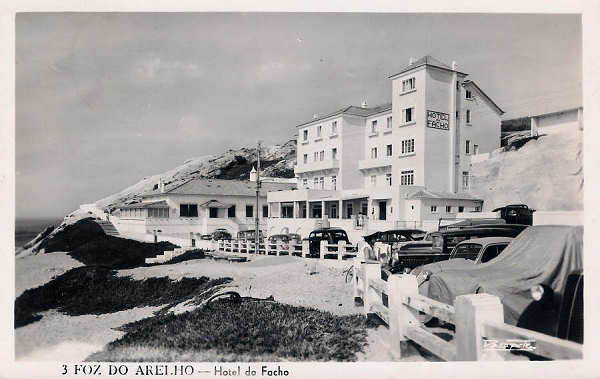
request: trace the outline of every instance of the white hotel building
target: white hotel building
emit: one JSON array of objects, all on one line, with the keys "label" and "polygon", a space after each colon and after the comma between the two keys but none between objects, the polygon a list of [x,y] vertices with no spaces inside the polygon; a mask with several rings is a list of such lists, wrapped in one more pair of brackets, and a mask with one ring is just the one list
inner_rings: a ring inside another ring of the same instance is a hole
[{"label": "white hotel building", "polygon": [[469,195],[469,177],[470,155],[490,152],[500,146],[500,117],[503,112],[466,74],[428,55],[411,63],[392,77],[392,103],[375,107],[349,106],[322,117],[318,117],[297,126],[298,133],[296,174],[299,189],[267,193],[269,209],[269,230],[271,234],[286,231],[307,235],[312,229],[328,220],[330,226],[342,226],[355,239],[370,232],[398,227],[436,228],[438,218],[450,218],[461,212],[481,210],[483,201]]}]

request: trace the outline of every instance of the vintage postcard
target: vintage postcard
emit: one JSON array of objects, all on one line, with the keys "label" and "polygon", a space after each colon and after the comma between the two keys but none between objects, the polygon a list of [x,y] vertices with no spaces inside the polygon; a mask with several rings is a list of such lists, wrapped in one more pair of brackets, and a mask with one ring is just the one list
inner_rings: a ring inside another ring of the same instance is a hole
[{"label": "vintage postcard", "polygon": [[6,69],[6,164],[2,173],[2,194],[7,205],[3,220],[3,348],[0,377],[378,377],[464,376],[517,377],[558,376],[593,377],[595,293],[594,225],[594,151],[597,71],[593,38],[599,3],[573,4],[573,8],[447,9],[409,9],[387,3],[375,9],[310,7],[230,8],[210,3],[175,9],[95,3],[91,9],[67,2],[58,7],[29,5],[7,12]]}]

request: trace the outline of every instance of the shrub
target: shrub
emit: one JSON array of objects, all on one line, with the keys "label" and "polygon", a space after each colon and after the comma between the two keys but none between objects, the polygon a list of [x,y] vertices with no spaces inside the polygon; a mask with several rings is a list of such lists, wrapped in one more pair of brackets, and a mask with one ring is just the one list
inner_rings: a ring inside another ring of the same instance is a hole
[{"label": "shrub", "polygon": [[73,268],[42,286],[27,290],[15,300],[15,327],[23,326],[40,318],[36,313],[52,309],[56,309],[69,315],[97,314],[110,313],[141,306],[154,306],[166,304],[175,304],[191,298],[214,286],[229,282],[230,278],[211,280],[207,277],[195,278],[184,278],[179,281],[173,281],[166,277],[151,278],[143,280],[134,280],[129,277],[117,277],[115,271],[107,267],[93,266]]}]

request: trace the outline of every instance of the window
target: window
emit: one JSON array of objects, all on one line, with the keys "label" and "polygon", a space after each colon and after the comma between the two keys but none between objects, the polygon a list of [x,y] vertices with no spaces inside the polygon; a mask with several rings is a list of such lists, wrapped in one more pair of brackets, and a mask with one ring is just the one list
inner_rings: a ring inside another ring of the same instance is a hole
[{"label": "window", "polygon": [[338,218],[338,207],[337,203],[331,203],[329,210],[329,217],[332,218]]},{"label": "window", "polygon": [[474,243],[464,243],[456,248],[452,257],[454,259],[460,258],[475,261],[482,247],[482,245]]},{"label": "window", "polygon": [[476,155],[478,154],[478,150],[479,148],[478,144],[473,144],[473,154]]},{"label": "window", "polygon": [[456,83],[456,90],[459,90],[460,88],[460,83],[458,80]]},{"label": "window", "polygon": [[467,109],[466,112],[466,123],[469,124],[471,123],[471,111]]},{"label": "window", "polygon": [[386,147],[386,156],[392,156],[392,144],[388,144]]},{"label": "window", "polygon": [[403,122],[405,123],[409,123],[413,121],[414,119],[414,107],[410,107],[412,108],[407,108],[402,111],[403,117]]},{"label": "window", "polygon": [[313,180],[314,187],[312,188],[317,189],[318,187],[319,181],[318,177],[315,177]]},{"label": "window", "polygon": [[324,189],[324,177],[320,177],[319,182],[320,189]]},{"label": "window", "polygon": [[252,217],[254,216],[253,205],[246,205],[246,217]]},{"label": "window", "polygon": [[337,148],[332,148],[332,160],[337,160]]},{"label": "window", "polygon": [[303,163],[306,164],[308,163],[308,156],[309,155],[305,154],[303,156]]},{"label": "window", "polygon": [[392,117],[390,116],[388,117],[387,118],[387,129],[391,129],[392,127]]},{"label": "window", "polygon": [[353,214],[353,204],[351,203],[347,203],[347,210],[346,208],[347,214],[347,218],[351,218]]},{"label": "window", "polygon": [[487,247],[483,254],[482,253],[481,263],[485,263],[493,259],[499,255],[506,247],[508,245],[492,245]]},{"label": "window", "polygon": [[336,190],[337,184],[337,177],[335,176],[331,176],[331,188],[332,190]]},{"label": "window", "polygon": [[373,120],[371,123],[371,133],[376,133],[377,131],[377,120]]},{"label": "window", "polygon": [[311,218],[321,218],[322,216],[322,209],[320,201],[319,203],[317,203],[313,204]]},{"label": "window", "polygon": [[470,154],[470,140],[466,140],[465,143],[465,154],[468,155]]},{"label": "window", "polygon": [[412,170],[408,170],[404,171],[401,171],[401,173],[400,184],[404,186],[405,185],[413,185],[414,183],[414,171]]},{"label": "window", "polygon": [[376,185],[376,175],[371,175],[370,177],[371,185],[374,186]]},{"label": "window", "polygon": [[406,80],[404,80],[402,82],[402,92],[406,92],[415,89],[415,79],[414,77]]},{"label": "window", "polygon": [[307,141],[308,139],[308,130],[306,129],[304,130],[303,131],[303,141]]},{"label": "window", "polygon": [[303,186],[304,188],[308,188],[308,180],[307,178],[303,178],[302,180]]},{"label": "window", "polygon": [[387,173],[386,176],[386,183],[388,186],[392,186],[392,175],[391,173]]},{"label": "window", "polygon": [[148,208],[148,217],[155,218],[168,218],[169,216],[169,209],[167,208]]},{"label": "window", "polygon": [[[268,205],[263,205],[263,210],[262,214],[264,218],[268,217],[269,212],[269,208]],[[292,209],[293,211],[293,206]]]},{"label": "window", "polygon": [[321,137],[322,133],[322,126],[320,125],[318,126],[317,127],[317,137]]},{"label": "window", "polygon": [[372,149],[371,147],[371,159],[377,159],[377,147],[373,147]]},{"label": "window", "polygon": [[322,161],[324,160],[324,151],[321,151],[319,154],[319,160]]},{"label": "window", "polygon": [[318,152],[314,152],[313,157],[314,155],[314,160],[315,162],[318,161]]},{"label": "window", "polygon": [[198,213],[197,204],[180,204],[180,217],[198,217]]},{"label": "window", "polygon": [[469,188],[469,172],[467,171],[463,171],[462,174],[462,184],[463,190],[468,190]]},{"label": "window", "polygon": [[368,211],[368,202],[364,201],[361,204],[361,214],[363,215],[367,215]]},{"label": "window", "polygon": [[446,213],[451,213],[452,209],[452,206],[446,206]]},{"label": "window", "polygon": [[437,213],[437,205],[431,205],[430,209],[431,213]]},{"label": "window", "polygon": [[306,202],[302,201],[304,202],[300,202],[300,217],[303,218],[307,218],[307,206]]},{"label": "window", "polygon": [[293,203],[282,203],[281,206],[281,218],[293,218]]},{"label": "window", "polygon": [[401,143],[401,154],[404,155],[414,153],[414,139],[406,139],[408,140],[403,140]]},{"label": "window", "polygon": [[459,111],[456,111],[456,116],[457,122],[459,120],[460,116],[460,115]]},{"label": "window", "polygon": [[236,208],[234,204],[233,206],[229,207],[228,210],[228,216],[229,218],[233,218],[236,217]]},{"label": "window", "polygon": [[209,210],[209,218],[218,218],[218,208],[210,207]]},{"label": "window", "polygon": [[470,90],[466,90],[465,93],[465,98],[468,99],[472,99],[472,92]]},{"label": "window", "polygon": [[331,134],[333,135],[337,134],[337,121],[333,121],[331,125]]},{"label": "window", "polygon": [[474,208],[474,212],[481,212],[481,206],[477,206]]},{"label": "window", "polygon": [[458,212],[461,213],[464,211],[464,206],[459,206],[458,208]]}]

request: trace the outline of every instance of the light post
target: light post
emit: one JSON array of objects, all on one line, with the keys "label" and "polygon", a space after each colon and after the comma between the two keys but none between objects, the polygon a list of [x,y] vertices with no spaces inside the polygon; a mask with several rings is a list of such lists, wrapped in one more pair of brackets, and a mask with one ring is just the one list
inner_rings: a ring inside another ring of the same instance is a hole
[{"label": "light post", "polygon": [[261,144],[258,140],[257,147],[257,156],[256,179],[256,202],[255,225],[255,254],[259,254],[260,247],[259,228],[259,194],[261,185],[260,178],[260,150]]}]

